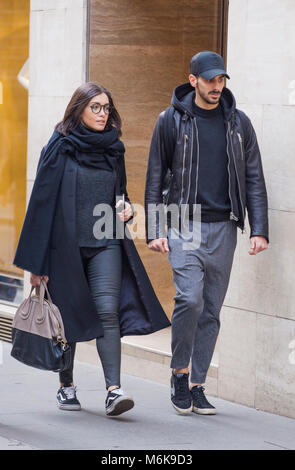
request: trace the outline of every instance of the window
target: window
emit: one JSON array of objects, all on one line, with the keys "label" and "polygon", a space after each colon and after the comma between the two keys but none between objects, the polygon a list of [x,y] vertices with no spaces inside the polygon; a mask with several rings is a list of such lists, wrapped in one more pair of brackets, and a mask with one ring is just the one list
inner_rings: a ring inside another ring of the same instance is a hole
[{"label": "window", "polygon": [[28,92],[26,88],[27,78],[27,69],[29,50],[29,24],[30,0],[1,0],[0,31],[0,58],[1,62],[0,79],[0,302],[19,304],[23,297],[23,271],[15,267],[12,263],[23,221],[26,207],[26,170],[27,136]]}]

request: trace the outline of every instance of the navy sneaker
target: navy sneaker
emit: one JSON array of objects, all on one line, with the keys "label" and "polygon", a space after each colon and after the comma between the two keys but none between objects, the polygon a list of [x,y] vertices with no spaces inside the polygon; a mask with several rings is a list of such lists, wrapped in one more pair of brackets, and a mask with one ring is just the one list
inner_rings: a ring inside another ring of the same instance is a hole
[{"label": "navy sneaker", "polygon": [[192,412],[192,397],[189,388],[188,380],[190,374],[180,373],[174,374],[172,371],[171,382],[171,399],[172,405],[178,413],[185,415]]},{"label": "navy sneaker", "polygon": [[67,387],[61,386],[63,387],[60,387],[57,393],[57,405],[59,409],[72,411],[76,411],[81,409],[81,405],[78,399],[77,400],[76,392],[77,388],[73,386],[69,386]]},{"label": "navy sneaker", "polygon": [[205,390],[203,386],[197,386],[199,385],[195,386],[191,389],[191,393],[193,404],[193,412],[198,413],[196,414],[211,415],[216,414],[216,410],[214,406],[209,403],[204,393],[204,389]]},{"label": "navy sneaker", "polygon": [[105,403],[106,415],[111,416],[117,416],[129,410],[134,407],[134,402],[132,398],[124,394],[122,388],[117,388],[108,392]]}]

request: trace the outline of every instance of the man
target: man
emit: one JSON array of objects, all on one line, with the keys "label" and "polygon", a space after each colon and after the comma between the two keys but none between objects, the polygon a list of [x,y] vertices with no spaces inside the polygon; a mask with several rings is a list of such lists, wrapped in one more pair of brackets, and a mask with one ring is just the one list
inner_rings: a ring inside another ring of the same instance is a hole
[{"label": "man", "polygon": [[[152,138],[147,172],[145,198],[148,248],[163,253],[169,252],[169,260],[173,270],[173,277],[176,293],[172,321],[171,400],[174,407],[180,414],[187,414],[193,411],[200,414],[216,414],[215,407],[206,400],[203,387],[214,350],[220,326],[219,314],[227,291],[237,238],[237,227],[244,231],[246,207],[251,230],[249,254],[254,255],[268,247],[268,225],[267,196],[260,154],[254,130],[248,117],[236,108],[234,96],[225,86],[226,73],[223,59],[220,55],[210,51],[203,51],[193,57],[190,64],[189,83],[178,86],[174,92],[171,106],[159,116]],[[168,219],[168,238],[161,222],[164,211],[163,196],[168,207],[186,207],[189,231],[196,240],[198,236],[198,225],[194,224],[195,209],[200,207],[201,231],[198,244],[188,248],[183,245],[188,240],[183,234],[183,225],[180,221],[177,227]],[[188,368],[191,360],[190,384]],[[157,218],[154,213],[156,206],[159,212]],[[164,187],[168,179],[168,190]]]}]

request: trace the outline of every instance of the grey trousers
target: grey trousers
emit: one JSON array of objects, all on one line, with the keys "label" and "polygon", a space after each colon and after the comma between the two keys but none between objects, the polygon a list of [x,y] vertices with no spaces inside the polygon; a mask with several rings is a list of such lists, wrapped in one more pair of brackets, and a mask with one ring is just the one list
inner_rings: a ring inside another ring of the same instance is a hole
[{"label": "grey trousers", "polygon": [[[173,270],[173,278],[176,291],[174,309],[172,317],[172,353],[171,368],[176,369],[187,368],[191,359],[191,382],[204,384],[213,354],[220,326],[219,314],[227,291],[237,240],[237,225],[232,221],[224,221],[222,222],[202,223],[200,241],[199,246],[188,249],[183,249],[185,240],[182,235],[177,239],[172,239],[172,233],[176,233],[172,227],[168,229],[169,260]],[[193,228],[192,223],[190,223],[190,232]]]}]

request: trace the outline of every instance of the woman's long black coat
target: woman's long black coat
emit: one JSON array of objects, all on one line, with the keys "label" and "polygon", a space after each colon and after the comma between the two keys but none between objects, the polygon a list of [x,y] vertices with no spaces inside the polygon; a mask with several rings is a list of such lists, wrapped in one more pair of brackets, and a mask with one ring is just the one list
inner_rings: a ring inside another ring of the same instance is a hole
[{"label": "woman's long black coat", "polygon": [[[60,183],[51,181],[49,171],[42,176],[43,164],[41,155],[35,182],[22,231],[14,260],[14,264],[28,271],[41,275],[49,274],[48,288],[53,301],[59,308],[63,318],[67,340],[71,342],[87,341],[103,335],[103,330],[87,282],[82,263],[76,235],[76,181],[78,165],[76,161],[68,155],[60,153],[55,160],[55,174],[61,175]],[[132,240],[125,236],[121,241],[122,245],[123,265],[121,291],[119,309],[121,336],[149,334],[166,327],[170,324],[155,294],[146,272]],[[122,159],[117,171],[116,194],[121,195],[126,193],[126,181],[124,160]]]}]

